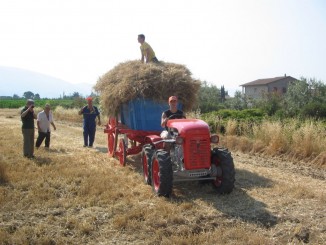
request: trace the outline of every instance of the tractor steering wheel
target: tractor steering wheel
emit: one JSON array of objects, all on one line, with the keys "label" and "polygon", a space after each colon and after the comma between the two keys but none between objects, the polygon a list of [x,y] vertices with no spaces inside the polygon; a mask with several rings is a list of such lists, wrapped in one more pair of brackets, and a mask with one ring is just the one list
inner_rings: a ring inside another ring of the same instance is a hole
[{"label": "tractor steering wheel", "polygon": [[168,120],[173,119],[181,119],[185,118],[183,119],[187,118],[182,114],[178,113],[179,114],[174,114],[168,117],[167,122],[166,120],[165,127],[167,131],[168,129],[167,124]]},{"label": "tractor steering wheel", "polygon": [[181,119],[186,117],[182,114],[174,114],[170,116],[169,115],[168,120],[173,119]]}]

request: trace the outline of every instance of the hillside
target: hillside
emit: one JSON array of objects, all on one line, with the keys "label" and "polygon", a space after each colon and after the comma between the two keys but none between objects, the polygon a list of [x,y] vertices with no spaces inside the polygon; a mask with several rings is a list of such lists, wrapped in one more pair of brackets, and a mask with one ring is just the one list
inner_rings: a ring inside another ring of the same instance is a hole
[{"label": "hillside", "polygon": [[34,94],[38,93],[42,98],[58,98],[64,94],[69,95],[73,93],[73,92],[77,92],[82,95],[85,96],[89,95],[92,91],[92,84],[73,84],[63,80],[54,77],[39,73],[21,69],[9,67],[0,67],[0,96],[12,96],[15,94],[19,96],[22,96],[24,92],[29,91],[33,92]]},{"label": "hillside", "polygon": [[143,183],[140,156],[128,156],[126,167],[121,167],[116,159],[108,157],[106,139],[107,135],[103,133],[103,128],[99,127],[96,134],[95,148],[83,148],[81,123],[76,123],[61,121],[56,122],[57,130],[52,132],[50,150],[46,151],[42,147],[35,152],[36,158],[31,161],[22,157],[22,140],[20,120],[18,110],[0,109],[0,237],[3,244],[184,244],[324,244],[326,239],[326,193],[325,170],[312,168],[275,158],[266,158],[259,155],[249,155],[237,152],[232,152],[236,169],[236,181],[234,190],[230,195],[218,196],[210,186],[184,182],[175,184],[172,197],[168,199],[156,197],[149,186]]}]

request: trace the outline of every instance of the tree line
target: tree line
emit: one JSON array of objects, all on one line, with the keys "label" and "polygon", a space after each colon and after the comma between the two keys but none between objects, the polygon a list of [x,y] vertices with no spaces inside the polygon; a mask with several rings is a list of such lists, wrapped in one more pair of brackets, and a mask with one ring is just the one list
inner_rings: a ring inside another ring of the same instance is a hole
[{"label": "tree line", "polygon": [[[31,91],[25,91],[22,96],[15,94],[12,96],[0,96],[3,99],[31,99],[35,100],[46,99],[50,99],[48,98],[41,98],[40,94],[36,93],[35,94]],[[72,99],[82,97],[79,93],[80,92],[73,92],[73,93],[69,95],[64,95],[59,97],[61,98],[58,99]],[[96,96],[96,95],[92,93],[90,96]]]},{"label": "tree line", "polygon": [[251,109],[256,109],[262,111],[262,113],[268,116],[279,118],[297,117],[308,118],[326,118],[326,84],[321,81],[314,78],[307,78],[301,77],[300,79],[294,82],[290,83],[287,92],[282,95],[275,93],[268,93],[262,94],[262,97],[258,99],[253,99],[243,94],[239,91],[236,91],[233,98],[227,98],[227,91],[225,91],[223,85],[220,89],[213,85],[208,85],[206,81],[202,85],[200,89],[198,104],[198,109],[203,113],[222,110],[235,110],[239,111]]}]

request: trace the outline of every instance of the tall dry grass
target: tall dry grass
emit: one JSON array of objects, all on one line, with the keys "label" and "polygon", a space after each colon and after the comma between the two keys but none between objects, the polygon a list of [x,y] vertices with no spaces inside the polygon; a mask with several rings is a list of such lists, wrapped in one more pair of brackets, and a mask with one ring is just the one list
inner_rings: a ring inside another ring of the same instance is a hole
[{"label": "tall dry grass", "polygon": [[317,156],[326,150],[326,131],[325,126],[319,122],[307,121],[299,128],[301,129],[293,131],[292,141],[292,145],[294,150],[294,154],[304,158],[312,156]]},{"label": "tall dry grass", "polygon": [[[302,122],[296,119],[292,119],[286,122],[264,120],[261,124],[249,123],[232,119],[227,121],[225,132],[225,137],[221,137],[224,144],[232,150],[238,150],[242,152],[263,153],[273,156],[284,155],[288,156],[291,159],[296,159],[301,160],[308,159],[316,165],[325,167],[326,163],[324,155],[326,155],[326,133],[325,126],[320,122],[313,121],[309,120]],[[55,109],[54,114],[55,120],[60,120],[75,123],[82,123],[82,116],[78,115],[78,109],[65,109],[59,106]],[[187,118],[200,118],[200,113],[196,111],[194,111],[187,113]],[[101,115],[102,126],[107,123],[107,116]]]},{"label": "tall dry grass", "polygon": [[[66,109],[60,106],[57,106],[53,112],[55,121],[56,120],[69,122],[76,123],[81,123],[82,121],[82,115],[78,115],[78,111],[81,109],[72,108],[74,109]],[[109,118],[105,115],[102,114],[100,115],[102,124],[106,124],[108,119]]]},{"label": "tall dry grass", "polygon": [[315,160],[314,163],[321,166],[326,165],[325,157],[323,157],[326,152],[326,134],[325,125],[321,122],[308,120],[304,122],[294,119],[290,120],[286,123],[278,121],[270,121],[266,120],[261,123],[248,125],[244,122],[239,122],[232,119],[227,122],[226,131],[226,135],[223,140],[230,149],[240,150],[243,152],[264,153],[272,156],[281,155],[286,155],[291,158],[302,160],[306,159]]},{"label": "tall dry grass", "polygon": [[60,106],[57,106],[53,112],[56,121],[57,120],[72,122],[81,122],[82,118],[82,116],[77,114],[80,109],[72,108],[74,109],[66,109]]}]

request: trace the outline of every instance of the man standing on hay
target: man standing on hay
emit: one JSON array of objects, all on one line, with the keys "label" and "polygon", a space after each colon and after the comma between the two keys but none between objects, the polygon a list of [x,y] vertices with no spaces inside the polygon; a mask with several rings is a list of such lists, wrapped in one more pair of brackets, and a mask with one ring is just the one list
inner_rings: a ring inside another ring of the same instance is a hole
[{"label": "man standing on hay", "polygon": [[139,34],[138,37],[138,42],[142,45],[140,46],[141,52],[141,59],[142,63],[147,63],[152,62],[157,63],[159,62],[155,55],[155,53],[150,45],[146,42],[145,41],[145,37],[143,34]]},{"label": "man standing on hay", "polygon": [[98,125],[101,125],[100,116],[100,114],[97,107],[92,105],[92,99],[93,98],[89,97],[85,100],[87,100],[88,105],[82,108],[78,113],[79,115],[83,115],[83,129],[84,143],[84,147],[93,147],[94,139],[95,141],[96,123],[96,117],[98,117]]}]

